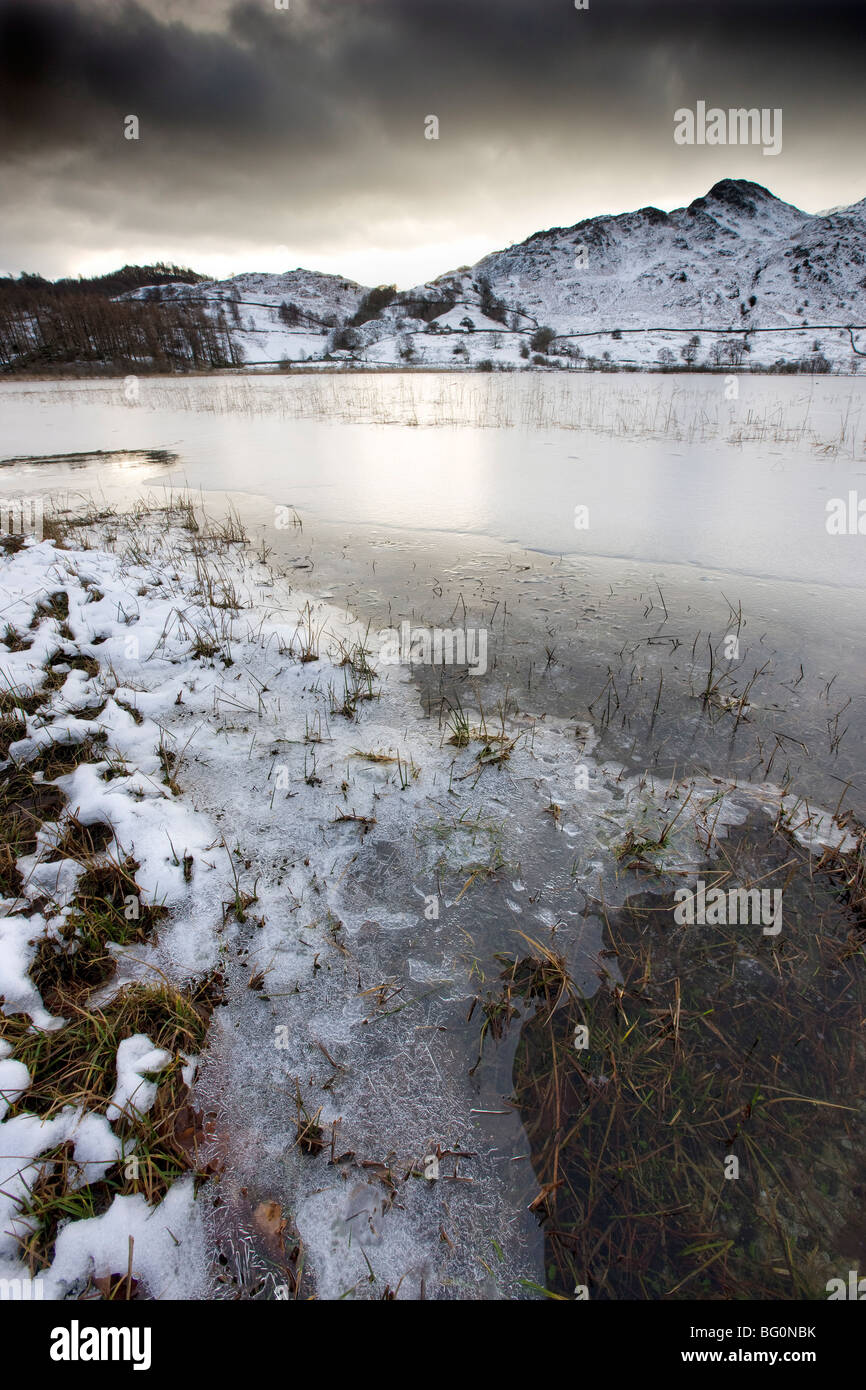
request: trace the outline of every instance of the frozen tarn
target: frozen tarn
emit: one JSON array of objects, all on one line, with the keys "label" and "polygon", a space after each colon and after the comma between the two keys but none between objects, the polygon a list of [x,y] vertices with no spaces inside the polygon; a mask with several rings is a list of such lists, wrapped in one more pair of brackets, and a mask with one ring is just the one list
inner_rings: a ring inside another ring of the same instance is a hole
[{"label": "frozen tarn", "polygon": [[[59,639],[71,660],[90,655],[99,670],[82,682],[75,668],[32,714],[9,754],[26,766],[49,741],[103,737],[85,762],[58,780],[69,800],[55,827],[44,827],[17,900],[7,900],[0,968],[14,987],[6,1005],[54,1026],[27,974],[35,942],[64,920],[76,865],[56,856],[67,815],[111,826],[122,849],[135,857],[144,896],[171,909],[157,936],[116,952],[118,975],[96,995],[103,1001],[127,979],[189,979],[219,965],[226,978],[226,1005],[216,1011],[197,1089],[198,1102],[213,1112],[224,1175],[216,1193],[183,1178],[156,1209],[140,1198],[117,1197],[105,1215],[63,1227],[45,1281],[55,1297],[81,1287],[77,1281],[126,1269],[128,1235],[135,1237],[136,1271],[152,1296],[273,1295],[286,1283],[284,1257],[262,1240],[256,1212],[272,1203],[304,1246],[306,1268],[318,1297],[482,1298],[520,1296],[543,1282],[543,1242],[530,1206],[539,1193],[511,1095],[511,1069],[520,1029],[484,1030],[503,964],[542,946],[557,951],[584,994],[598,988],[601,901],[616,907],[633,885],[618,856],[628,837],[662,838],[656,868],[688,884],[726,835],[755,811],[785,811],[778,788],[737,786],[711,779],[659,783],[597,760],[592,730],[571,720],[530,720],[518,711],[469,715],[466,731],[424,717],[406,667],[376,666],[367,634],[351,615],[302,592],[246,548],[183,528],[172,515],[112,523],[113,552],[104,528],[88,550],[29,544],[2,564],[3,585],[25,628],[40,592],[63,590],[69,608],[65,637],[56,616],[44,615],[33,632],[46,656]],[[26,1155],[25,1169],[63,1136],[81,1147],[83,1162],[107,1164],[121,1149],[107,1117],[69,1107],[47,1123],[23,1111],[0,1125],[1,1151]],[[791,822],[815,847],[844,838],[827,812],[790,807]],[[0,656],[20,692],[37,690],[45,672],[29,652]],[[13,1210],[4,1225],[4,1259],[14,1269]],[[206,1236],[223,1261],[209,1282]],[[57,900],[45,903],[46,872],[57,882]],[[575,789],[575,763],[587,770],[582,790]],[[133,1082],[123,1054],[124,1095]]]}]

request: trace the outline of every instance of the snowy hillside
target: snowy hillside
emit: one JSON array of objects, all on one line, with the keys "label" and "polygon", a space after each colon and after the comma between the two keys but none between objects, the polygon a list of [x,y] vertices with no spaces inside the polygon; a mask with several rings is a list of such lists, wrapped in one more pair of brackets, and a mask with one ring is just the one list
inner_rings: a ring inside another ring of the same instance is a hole
[{"label": "snowy hillside", "polygon": [[124,298],[188,301],[214,305],[214,312],[224,312],[242,362],[276,361],[286,357],[297,360],[323,356],[327,351],[332,332],[353,315],[366,291],[363,287],[341,277],[299,269],[285,274],[246,273],[221,282],[204,282],[193,285],[178,283],[156,290],[145,288],[133,292]]},{"label": "snowy hillside", "polygon": [[708,365],[716,367],[800,362],[823,369],[822,358],[838,370],[853,370],[860,363],[847,326],[862,326],[852,340],[862,355],[866,348],[866,200],[826,214],[810,215],[780,200],[758,184],[725,179],[687,207],[667,213],[652,207],[546,231],[432,282],[398,294],[370,291],[348,280],[298,269],[285,275],[245,274],[226,281],[135,291],[133,297],[159,296],[211,302],[225,311],[240,360],[247,365],[344,359],[372,366],[503,366]]}]

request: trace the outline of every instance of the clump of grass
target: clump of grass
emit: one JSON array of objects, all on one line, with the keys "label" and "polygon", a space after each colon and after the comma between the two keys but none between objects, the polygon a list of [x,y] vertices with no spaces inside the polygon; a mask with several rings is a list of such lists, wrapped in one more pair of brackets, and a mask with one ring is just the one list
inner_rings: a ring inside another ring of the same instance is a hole
[{"label": "clump of grass", "polygon": [[230,505],[222,522],[210,522],[206,535],[208,540],[216,541],[224,545],[246,545],[248,541],[248,534],[236,509]]},{"label": "clump of grass", "polygon": [[369,633],[369,627],[364,638],[350,643],[340,640],[338,644],[339,665],[350,667],[358,677],[377,679],[377,672],[370,659],[372,654],[371,650],[367,645]]},{"label": "clump of grass", "polygon": [[[241,853],[238,848],[232,855],[223,837],[222,843],[229,861],[229,866],[233,880],[234,890],[232,898],[227,902],[223,904],[223,916],[225,921],[232,912],[238,924],[244,924],[247,920],[247,909],[258,901],[257,886],[259,881],[256,880],[251,891],[244,890],[241,885],[240,872],[235,860],[241,861]],[[249,860],[243,866],[249,869]]]},{"label": "clump of grass", "polygon": [[26,723],[18,713],[0,715],[0,759],[8,759],[10,745],[26,736]]},{"label": "clump of grass", "polygon": [[134,877],[138,864],[131,857],[122,860],[110,858],[101,863],[92,863],[78,881],[71,912],[63,921],[56,936],[46,936],[40,941],[29,972],[47,1007],[56,1013],[64,1014],[113,974],[116,963],[108,944],[124,945],[146,939],[158,922],[167,915],[164,907],[144,905]]},{"label": "clump of grass", "polygon": [[34,713],[46,703],[51,693],[44,690],[35,690],[28,685],[26,694],[22,689],[10,686],[5,689],[0,689],[0,714],[17,713],[21,718],[25,715]]},{"label": "clump of grass", "polygon": [[70,671],[75,670],[83,671],[88,677],[92,678],[99,674],[99,664],[95,658],[79,653],[68,654],[62,650],[58,650],[47,659],[43,666],[44,676],[41,688],[43,693],[49,695],[63,688]]},{"label": "clump of grass", "polygon": [[458,699],[454,705],[448,704],[448,715],[446,725],[447,743],[461,749],[475,742],[482,744],[468,773],[463,774],[464,778],[481,773],[486,766],[502,766],[508,761],[519,740],[506,733],[506,709],[508,697],[506,690],[506,696],[499,706],[500,726],[498,730],[489,728],[484,710],[479,701],[480,723],[474,726]]},{"label": "clump of grass", "polygon": [[[481,1005],[484,1020],[481,1027],[478,1056],[476,1062],[469,1071],[469,1075],[474,1075],[482,1059],[485,1039],[488,1035],[497,1041],[503,1037],[508,1025],[517,1013],[511,1002],[510,994],[507,990],[500,994],[489,993]],[[471,1004],[467,1022],[471,1018],[478,1000],[477,995]]]},{"label": "clump of grass", "polygon": [[220,643],[200,633],[196,637],[191,648],[191,654],[197,659],[211,659],[220,652],[221,648]]},{"label": "clump of grass", "polygon": [[482,747],[477,753],[475,759],[475,768],[480,771],[487,766],[502,766],[509,760],[518,740],[505,738],[499,739],[497,735],[484,738]]},{"label": "clump of grass", "polygon": [[211,1138],[200,1114],[193,1109],[182,1075],[183,1056],[201,1051],[213,1007],[220,999],[221,980],[214,976],[181,992],[166,984],[156,987],[138,985],[124,988],[103,1008],[74,1007],[67,1025],[55,1032],[34,1031],[22,1016],[0,1017],[0,1035],[13,1046],[13,1055],[27,1066],[33,1080],[11,1113],[33,1113],[47,1118],[70,1104],[103,1112],[116,1089],[116,1055],[121,1040],[143,1032],[159,1047],[173,1054],[173,1062],[159,1074],[156,1101],[146,1116],[132,1111],[114,1123],[123,1138],[125,1157],[107,1170],[105,1177],[91,1184],[66,1143],[38,1157],[39,1172],[22,1207],[19,1234],[22,1256],[33,1273],[50,1264],[60,1224],[101,1214],[116,1196],[141,1193],[151,1205],[161,1200],[175,1179],[192,1170],[200,1180],[215,1167],[203,1160],[202,1151]]},{"label": "clump of grass", "polygon": [[67,522],[59,514],[43,517],[42,536],[43,540],[52,541],[57,549],[66,548],[67,536]]},{"label": "clump of grass", "polygon": [[371,669],[361,672],[352,667],[344,672],[344,689],[341,695],[331,684],[329,691],[330,712],[332,716],[338,714],[350,720],[357,719],[359,705],[379,698],[379,692],[374,689],[375,674]]},{"label": "clump of grass", "polygon": [[196,592],[209,609],[224,610],[229,613],[238,613],[242,607],[249,606],[238,589],[229,571],[213,553],[213,537],[193,540],[192,553],[195,562],[196,578]]},{"label": "clump of grass", "polygon": [[7,623],[4,629],[3,636],[3,641],[8,650],[12,652],[19,652],[30,649],[33,644],[32,639],[28,639],[17,631],[13,624]]},{"label": "clump of grass", "polygon": [[95,1009],[83,1003],[69,1009],[69,1022],[57,1031],[34,1030],[22,1015],[0,1016],[0,1035],[12,1045],[12,1055],[26,1065],[31,1075],[31,1086],[12,1109],[12,1113],[27,1112],[47,1117],[69,1104],[100,1110],[108,1104],[116,1087],[116,1055],[120,1040],[141,1032],[152,1038],[155,1047],[174,1053],[195,1053],[202,1046],[213,1007],[218,998],[219,981],[213,976],[190,990],[180,991],[165,983],[158,986],[133,985],[120,990],[107,1004]]},{"label": "clump of grass", "polygon": [[[733,676],[725,670],[717,672],[712,644],[708,636],[707,643],[709,654],[708,670],[704,687],[699,694],[705,709],[721,714],[730,714],[735,716],[735,729],[739,726],[740,722],[749,718],[747,713],[751,704],[750,698],[752,690],[759,678],[766,671],[768,663],[754,671],[742,691],[737,692],[735,686],[732,692],[724,691],[721,687],[726,684],[733,686]],[[731,608],[731,620],[738,619],[738,631],[742,618],[741,610],[736,612]]]},{"label": "clump of grass", "polygon": [[15,861],[15,857],[12,847],[3,841],[0,845],[0,897],[13,899],[17,899],[20,893],[22,885],[22,878]]},{"label": "clump of grass", "polygon": [[196,516],[195,505],[190,497],[183,497],[175,504],[175,513],[178,519],[178,523],[183,529],[191,534],[198,534],[200,530],[199,522]]},{"label": "clump of grass", "polygon": [[69,615],[69,599],[65,591],[60,590],[52,593],[39,600],[36,604],[30,624],[30,630],[36,629],[44,618],[53,618],[61,625],[65,623]]},{"label": "clump of grass", "polygon": [[318,1122],[322,1110],[322,1106],[311,1116],[302,1098],[299,1084],[296,1080],[296,1142],[301,1151],[311,1156],[315,1156],[322,1152],[325,1147],[324,1130]]},{"label": "clump of grass", "polygon": [[78,741],[53,740],[42,747],[37,755],[19,766],[32,778],[36,773],[41,774],[43,780],[50,781],[70,773],[83,763],[102,761],[109,736],[105,730],[98,729]]},{"label": "clump of grass", "polygon": [[828,850],[822,860],[822,866],[836,884],[840,899],[852,912],[860,928],[866,928],[866,828],[848,814],[840,824],[850,833],[854,835],[856,842],[854,849],[846,852]]},{"label": "clump of grass", "polygon": [[204,1152],[210,1145],[212,1134],[203,1117],[192,1105],[189,1089],[183,1079],[183,1059],[176,1055],[170,1066],[160,1073],[155,1102],[146,1115],[138,1115],[118,1121],[115,1126],[130,1141],[134,1141],[136,1162],[134,1172],[127,1176],[123,1173],[123,1191],[128,1194],[140,1191],[151,1206],[161,1201],[170,1187],[184,1172],[194,1171],[197,1184],[217,1169],[217,1163],[205,1159]]},{"label": "clump of grass", "polygon": [[165,731],[161,729],[159,744],[156,751],[163,774],[162,779],[163,783],[176,795],[180,794],[181,789],[176,777],[176,771],[179,765],[178,755],[168,744],[166,740]]},{"label": "clump of grass", "polygon": [[661,855],[670,849],[673,832],[677,822],[686,809],[691,799],[690,791],[674,815],[668,817],[654,834],[641,833],[635,826],[628,826],[623,840],[612,848],[617,860],[628,860],[627,868],[634,869],[646,868],[659,873],[660,867],[653,857]]},{"label": "clump of grass", "polygon": [[420,774],[420,769],[414,762],[411,756],[405,761],[401,758],[398,751],[397,758],[397,773],[400,786],[403,791],[407,790],[411,783],[419,778]]},{"label": "clump of grass", "polygon": [[119,698],[115,694],[114,699],[118,707],[122,709],[132,717],[134,723],[138,726],[144,722],[144,717],[140,710],[129,702]]},{"label": "clump of grass", "polygon": [[[302,664],[310,663],[319,660],[320,643],[325,624],[324,620],[317,622],[315,618],[311,604],[307,602],[300,616],[298,624],[289,648]],[[295,645],[296,640],[298,645],[296,652]]]},{"label": "clump of grass", "polygon": [[[22,856],[34,853],[37,847],[37,832],[44,822],[57,820],[65,803],[64,794],[51,783],[84,762],[100,760],[107,738],[105,731],[97,730],[77,743],[53,741],[42,748],[36,756],[27,761],[15,762],[0,775],[0,896],[16,897],[21,889],[21,877],[15,861]],[[87,838],[83,838],[84,827],[72,816],[67,826],[68,844],[60,848],[59,853],[78,859],[91,855],[107,844],[106,831],[93,826]],[[22,711],[14,705],[0,715],[0,751],[7,754],[12,743],[26,732]]]},{"label": "clump of grass", "polygon": [[664,853],[669,848],[669,838],[662,833],[657,837],[641,835],[634,827],[630,826],[621,842],[612,848],[617,860],[628,861],[626,867],[633,869],[647,867],[654,870],[658,868],[651,857]]},{"label": "clump of grass", "polygon": [[86,1170],[74,1159],[74,1144],[68,1141],[39,1156],[37,1174],[14,1220],[13,1229],[19,1240],[19,1257],[29,1268],[31,1276],[50,1265],[53,1258],[56,1239],[61,1225],[68,1222],[89,1219],[103,1214],[109,1208],[113,1195],[108,1182],[88,1183]]},{"label": "clump of grass", "polygon": [[[475,1073],[482,1059],[485,1039],[488,1035],[497,1041],[503,1037],[511,1021],[520,1015],[521,1009],[515,1006],[515,1001],[543,998],[548,1009],[548,1021],[564,999],[571,1000],[576,999],[576,992],[564,958],[538,941],[521,932],[519,934],[530,948],[530,954],[523,958],[511,958],[498,953],[495,958],[504,966],[498,991],[489,993],[482,1004],[484,1019],[481,1029],[478,1059],[469,1074]],[[478,998],[476,997],[470,1009],[467,1021],[471,1020]]]},{"label": "clump of grass", "polygon": [[452,711],[449,718],[448,727],[450,734],[446,742],[459,748],[467,747],[472,742],[472,727],[468,716],[459,704]]},{"label": "clump of grass", "polygon": [[111,826],[102,822],[85,824],[74,814],[70,814],[62,825],[55,849],[56,856],[81,861],[90,860],[107,849],[115,837]]},{"label": "clump of grass", "polygon": [[13,898],[18,896],[22,885],[15,859],[35,852],[37,845],[37,833],[43,822],[58,818],[66,801],[60,789],[46,782],[34,779],[30,765],[14,765],[0,774],[0,896]]}]

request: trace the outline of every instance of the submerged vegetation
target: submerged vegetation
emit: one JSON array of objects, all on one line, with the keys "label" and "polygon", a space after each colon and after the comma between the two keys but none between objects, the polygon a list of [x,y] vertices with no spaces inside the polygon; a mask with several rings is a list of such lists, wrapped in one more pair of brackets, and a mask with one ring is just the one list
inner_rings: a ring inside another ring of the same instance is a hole
[{"label": "submerged vegetation", "polygon": [[864,1258],[862,1156],[866,1133],[864,1009],[866,999],[866,920],[863,909],[863,831],[853,855],[828,854],[817,868],[788,837],[751,824],[733,833],[725,848],[726,874],[738,878],[789,870],[784,937],[767,939],[738,927],[676,927],[669,894],[656,890],[632,895],[618,910],[591,903],[607,927],[600,988],[585,999],[570,984],[564,963],[538,946],[507,964],[501,979],[498,1014],[518,1003],[531,1014],[523,1024],[514,1067],[514,1097],[524,1123],[540,1188],[535,1208],[545,1229],[547,1291],[551,1296],[611,1299],[825,1298],[825,1282]]}]

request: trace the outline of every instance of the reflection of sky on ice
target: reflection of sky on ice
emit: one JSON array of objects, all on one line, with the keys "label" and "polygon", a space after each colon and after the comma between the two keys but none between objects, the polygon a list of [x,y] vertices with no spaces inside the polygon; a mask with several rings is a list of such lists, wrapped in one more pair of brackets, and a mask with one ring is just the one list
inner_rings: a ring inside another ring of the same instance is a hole
[{"label": "reflection of sky on ice", "polygon": [[[121,383],[55,383],[0,391],[5,456],[92,450],[167,448],[179,456],[168,478],[174,485],[249,492],[298,506],[319,520],[484,535],[556,554],[597,555],[699,565],[737,573],[830,583],[858,583],[861,571],[856,547],[826,533],[826,501],[863,485],[864,383],[857,379],[796,380],[742,376],[737,401],[725,401],[723,378],[633,377],[447,377],[424,373],[415,377],[231,377],[191,381],[140,378],[138,403],[127,404]],[[124,460],[98,464],[105,488],[141,464],[132,453]],[[589,507],[589,530],[574,530],[575,505]]]}]

